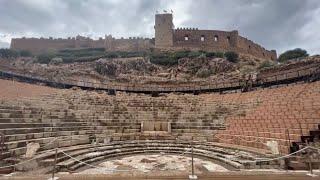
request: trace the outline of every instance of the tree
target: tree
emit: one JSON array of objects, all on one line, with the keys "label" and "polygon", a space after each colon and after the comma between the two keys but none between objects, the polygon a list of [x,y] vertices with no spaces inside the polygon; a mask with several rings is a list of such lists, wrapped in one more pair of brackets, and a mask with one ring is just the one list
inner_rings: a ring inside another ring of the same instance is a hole
[{"label": "tree", "polygon": [[309,55],[306,50],[299,48],[295,48],[297,49],[289,50],[280,55],[278,59],[279,62],[285,62],[292,59],[295,59],[303,57],[308,57]]}]

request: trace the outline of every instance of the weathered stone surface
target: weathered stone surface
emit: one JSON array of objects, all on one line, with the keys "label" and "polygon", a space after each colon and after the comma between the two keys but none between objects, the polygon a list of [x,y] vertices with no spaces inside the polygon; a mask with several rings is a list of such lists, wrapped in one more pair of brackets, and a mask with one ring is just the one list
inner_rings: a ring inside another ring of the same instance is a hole
[{"label": "weathered stone surface", "polygon": [[31,142],[32,143],[28,143],[27,146],[26,156],[24,157],[28,158],[32,158],[36,153],[39,149],[40,147],[39,143],[35,143]]},{"label": "weathered stone surface", "polygon": [[266,145],[268,146],[272,153],[273,154],[278,155],[279,154],[279,150],[278,143],[277,141],[267,141]]}]

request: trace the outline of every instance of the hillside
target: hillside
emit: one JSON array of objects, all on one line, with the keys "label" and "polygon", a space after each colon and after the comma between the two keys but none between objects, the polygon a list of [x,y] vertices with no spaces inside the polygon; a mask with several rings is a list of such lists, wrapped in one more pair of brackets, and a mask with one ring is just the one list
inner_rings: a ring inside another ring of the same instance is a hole
[{"label": "hillside", "polygon": [[[217,53],[213,54],[202,52],[174,52],[170,53],[166,53],[154,53],[152,54],[130,53],[123,54],[111,53],[95,56],[91,54],[91,58],[78,56],[80,54],[56,55],[52,56],[44,62],[39,60],[41,57],[18,58],[4,59],[0,59],[0,70],[7,71],[12,71],[21,74],[30,75],[36,77],[42,77],[54,81],[63,81],[67,79],[78,80],[82,80],[92,82],[113,82],[124,83],[147,84],[178,84],[189,83],[206,84],[212,82],[223,82],[226,80],[242,80],[250,74],[257,74],[260,72],[268,73],[273,71],[278,72],[283,69],[290,68],[308,63],[320,62],[319,56],[308,57],[298,61],[294,61],[283,64],[278,64],[275,62],[259,59],[249,56],[240,55],[235,62]],[[81,53],[87,55],[88,53]]]}]

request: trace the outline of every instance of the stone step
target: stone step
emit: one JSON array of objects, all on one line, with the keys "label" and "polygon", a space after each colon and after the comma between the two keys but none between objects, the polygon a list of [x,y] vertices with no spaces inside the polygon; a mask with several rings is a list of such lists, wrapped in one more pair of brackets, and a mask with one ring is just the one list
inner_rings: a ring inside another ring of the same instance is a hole
[{"label": "stone step", "polygon": [[0,132],[6,135],[23,134],[33,133],[46,132],[52,132],[63,131],[67,131],[71,130],[76,131],[87,130],[91,130],[96,127],[85,125],[87,126],[56,126],[46,127],[22,128],[12,128],[0,129]]},{"label": "stone step", "polygon": [[[171,144],[165,143],[165,144],[160,142],[159,144],[152,143],[142,144],[132,144],[128,146],[128,145],[124,144],[119,147],[120,146],[115,146],[115,145],[107,147],[107,146],[102,148],[100,147],[93,148],[72,153],[68,154],[79,160],[84,161],[88,163],[94,162],[95,161],[104,159],[108,157],[108,155],[112,155],[109,157],[112,157],[122,155],[118,153],[128,152],[132,152],[128,154],[134,154],[140,151],[141,152],[147,152],[145,151],[154,152],[162,152],[164,151],[169,152],[174,151],[182,153],[186,150],[184,145],[181,148],[181,144]],[[235,161],[231,161],[229,160],[229,156],[224,156],[225,152],[221,151],[219,152],[223,152],[223,154],[213,154],[207,157],[209,157],[213,158],[213,156],[217,156],[214,158],[221,160],[223,160],[228,163],[239,168],[241,164]],[[77,163],[78,162],[73,159],[69,159],[59,163],[58,165],[62,167],[70,167],[72,166],[78,168]],[[202,148],[199,146],[194,149],[195,154],[204,155],[208,155],[209,151],[201,149],[195,149],[198,148]],[[84,154],[87,154],[91,152],[99,152],[101,153],[96,153],[96,155],[90,156]],[[190,148],[190,147],[189,143],[185,145]],[[98,157],[102,156],[102,158]]]},{"label": "stone step", "polygon": [[0,125],[1,129],[0,130],[4,129],[9,128],[28,128],[32,127],[36,128],[41,127],[45,128],[46,127],[50,127],[48,128],[59,126],[87,126],[88,124],[89,123],[79,122],[63,122],[59,123],[0,123]]},{"label": "stone step", "polygon": [[30,140],[40,138],[57,137],[61,136],[76,135],[80,135],[91,134],[94,132],[91,130],[81,130],[79,131],[66,131],[48,132],[31,133],[25,134],[21,134],[5,135],[5,142],[15,141],[22,140]]},{"label": "stone step", "polygon": [[[88,137],[90,137],[87,135],[75,135],[71,136],[61,136],[59,137],[59,141],[56,142],[58,143],[53,143],[56,141],[52,141],[56,138],[54,137],[44,138],[32,139],[31,141],[29,140],[25,140],[6,142],[5,144],[8,148],[8,152],[9,150],[10,154],[21,155],[25,153],[26,151],[26,147],[27,143],[31,142],[35,142],[40,144],[40,148],[44,148],[42,147],[45,146],[45,149],[51,149],[57,147],[66,147],[81,144],[86,144],[90,142]],[[50,146],[47,144],[51,142]]]}]

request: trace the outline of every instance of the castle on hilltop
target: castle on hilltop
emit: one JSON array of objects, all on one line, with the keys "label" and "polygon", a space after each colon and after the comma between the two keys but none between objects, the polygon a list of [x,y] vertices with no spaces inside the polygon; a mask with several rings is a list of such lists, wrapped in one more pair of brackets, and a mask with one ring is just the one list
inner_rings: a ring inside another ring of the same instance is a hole
[{"label": "castle on hilltop", "polygon": [[110,35],[94,40],[90,38],[81,36],[77,36],[73,38],[62,39],[62,38],[55,39],[51,38],[15,38],[11,40],[11,49],[20,50],[27,50],[35,54],[51,51],[56,51],[64,49],[98,48],[105,48],[106,51],[146,51],[152,48],[163,50],[169,50],[173,51],[182,50],[190,50],[219,51],[223,52],[230,51],[234,51],[241,54],[246,54],[261,58],[275,60],[277,55],[275,50],[268,50],[250,40],[239,35],[238,31],[200,30],[196,28],[179,28],[175,29],[173,23],[173,16],[171,13],[155,14],[155,37],[151,39],[147,38],[133,37],[116,39]]}]

